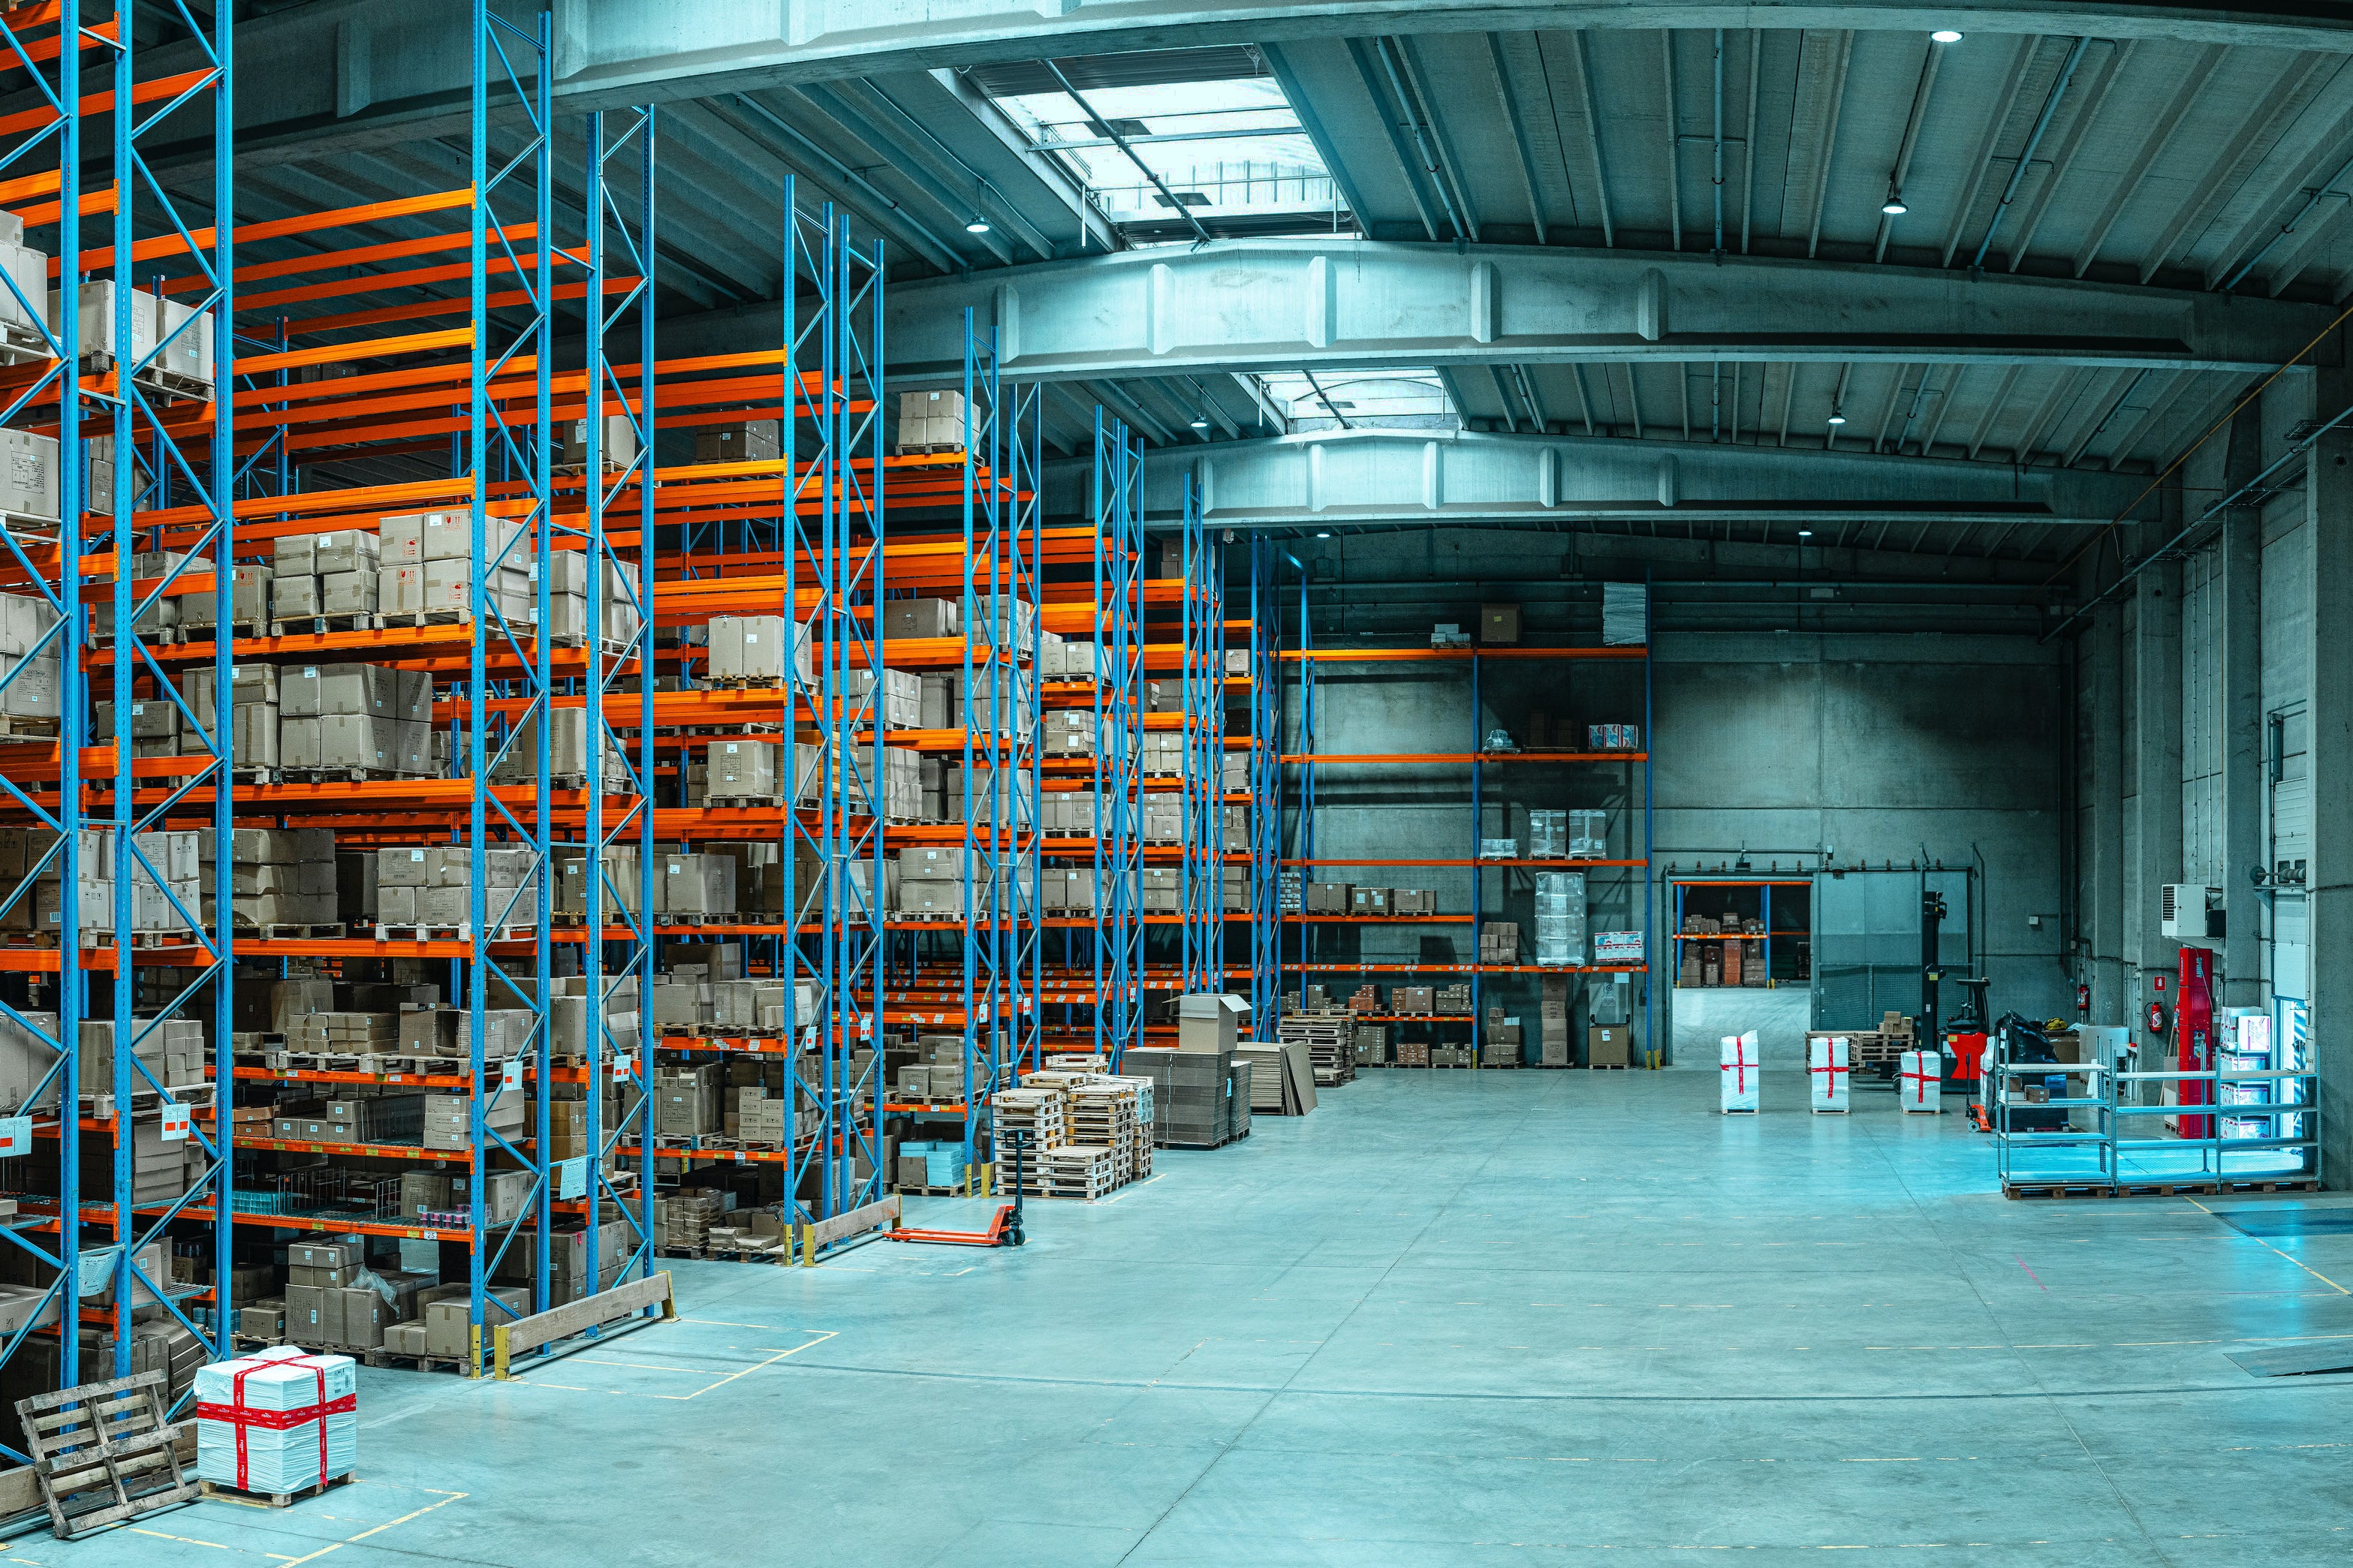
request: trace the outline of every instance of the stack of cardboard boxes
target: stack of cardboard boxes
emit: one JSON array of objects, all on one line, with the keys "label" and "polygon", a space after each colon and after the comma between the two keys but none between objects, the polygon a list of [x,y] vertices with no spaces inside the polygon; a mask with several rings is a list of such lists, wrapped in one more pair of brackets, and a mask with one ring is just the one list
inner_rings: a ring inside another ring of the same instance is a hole
[{"label": "stack of cardboard boxes", "polygon": [[262,618],[281,622],[328,617],[373,617],[378,610],[381,577],[380,538],[375,532],[347,531],[325,533],[285,536],[275,541],[269,586],[269,606]]},{"label": "stack of cardboard boxes", "polygon": [[1567,975],[1545,975],[1540,982],[1539,1040],[1540,1062],[1546,1067],[1566,1067],[1571,1062],[1568,980]]}]

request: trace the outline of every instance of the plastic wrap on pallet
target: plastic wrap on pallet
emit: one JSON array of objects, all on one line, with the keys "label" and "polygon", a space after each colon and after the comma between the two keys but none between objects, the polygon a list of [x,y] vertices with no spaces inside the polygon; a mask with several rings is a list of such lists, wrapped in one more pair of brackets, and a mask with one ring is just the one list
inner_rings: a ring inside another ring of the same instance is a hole
[{"label": "plastic wrap on pallet", "polygon": [[1809,1109],[1817,1113],[1847,1112],[1852,1073],[1849,1040],[1844,1037],[1828,1037],[1809,1039]]},{"label": "plastic wrap on pallet", "polygon": [[1759,1050],[1757,1031],[1751,1030],[1740,1035],[1722,1037],[1720,1109],[1725,1113],[1758,1110]]},{"label": "plastic wrap on pallet", "polygon": [[309,1353],[285,1345],[199,1369],[195,1384],[198,1426],[197,1474],[203,1480],[244,1490],[271,1493],[298,1490],[351,1472],[356,1466],[356,1384],[354,1362],[343,1355]]}]

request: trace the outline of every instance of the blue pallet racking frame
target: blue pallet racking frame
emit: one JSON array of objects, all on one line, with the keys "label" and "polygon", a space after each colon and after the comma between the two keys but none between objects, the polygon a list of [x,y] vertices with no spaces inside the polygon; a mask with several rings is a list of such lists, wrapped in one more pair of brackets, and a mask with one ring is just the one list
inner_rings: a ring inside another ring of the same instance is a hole
[{"label": "blue pallet racking frame", "polygon": [[1282,945],[1281,893],[1282,691],[1280,667],[1282,635],[1281,566],[1285,556],[1277,542],[1261,536],[1252,539],[1250,552],[1250,720],[1249,836],[1250,852],[1249,943],[1253,1027],[1261,1037],[1271,1037],[1282,1016]]},{"label": "blue pallet racking frame", "polygon": [[[654,967],[653,578],[655,526],[652,476],[655,432],[656,116],[651,105],[589,115],[586,140],[587,278],[586,353],[588,385],[584,430],[587,616],[585,681],[586,795],[582,842],[585,922],[583,972],[587,994],[586,1142],[596,1157],[575,1156],[554,1195],[580,1194],[586,1201],[585,1277],[601,1280],[600,1230],[607,1200],[632,1226],[631,1256],[617,1279],[652,1270],[653,1039],[645,1023],[626,1039],[613,1031],[616,997],[630,1001],[620,1012],[645,1017]],[[608,473],[604,457],[607,417],[621,419],[635,448],[628,461]],[[607,1167],[623,1146],[638,1150],[634,1192],[616,1188]],[[603,1114],[607,1082],[625,1085],[636,1093],[608,1137]],[[619,758],[623,804],[608,809],[606,755]],[[609,521],[617,512],[633,525],[635,548],[615,542]],[[635,349],[635,364],[614,360],[609,346],[618,338]],[[626,638],[608,638],[617,605],[632,626]],[[634,189],[607,172],[634,164]],[[623,886],[609,919],[607,884]],[[624,272],[607,289],[617,258]],[[620,732],[634,726],[634,747]]]},{"label": "blue pallet racking frame", "polygon": [[[985,1099],[1018,1064],[1041,1066],[1042,887],[1039,844],[1039,757],[1042,536],[1039,509],[1042,397],[1039,384],[1006,382],[997,327],[981,328],[969,309],[965,317],[962,556],[959,608],[965,636],[960,689],[965,717],[962,775],[964,1155],[974,1160]],[[1019,626],[1019,605],[1029,605],[1028,626]]]},{"label": "blue pallet racking frame", "polygon": [[1226,988],[1224,893],[1224,724],[1223,602],[1220,552],[1208,538],[1197,477],[1187,472],[1182,489],[1181,723],[1184,741],[1181,765],[1181,900],[1180,979],[1182,993],[1223,993]]},{"label": "blue pallet racking frame", "polygon": [[[490,1282],[523,1229],[520,1214],[495,1242],[485,1202],[490,1154],[496,1150],[531,1173],[533,1311],[547,1309],[551,1231],[548,1095],[543,1095],[529,1152],[489,1125],[489,1111],[508,1093],[522,1093],[526,1063],[544,1077],[553,1056],[550,935],[554,861],[549,777],[554,727],[549,597],[554,510],[552,464],[554,186],[552,14],[540,8],[520,26],[487,0],[474,0],[470,103],[469,318],[472,324],[465,452],[470,557],[468,588],[469,645],[463,700],[468,768],[469,936],[475,949],[465,968],[471,1142],[469,1181],[470,1371],[478,1371],[493,1330],[492,1306],[509,1321],[526,1316],[491,1293]],[[532,1014],[527,1047],[492,1079],[485,1052],[493,975],[520,996]],[[529,856],[522,889],[500,900],[489,885],[488,852],[493,823]],[[532,576],[534,618],[527,633],[510,623],[491,585],[519,554]],[[508,421],[492,381],[520,356],[533,362],[533,419],[520,427]],[[493,773],[518,746],[528,746],[533,803],[527,817],[509,808],[493,785]],[[502,262],[522,285],[519,317],[493,353],[489,278]],[[533,973],[512,976],[491,955],[491,932],[527,921],[533,922]],[[490,143],[493,103],[519,110],[523,145],[493,167]],[[522,673],[498,684],[521,690],[519,710],[494,690],[488,663],[497,637]],[[499,542],[489,497],[493,466],[503,476],[498,517],[518,520],[513,535]],[[521,221],[535,224],[533,257],[516,258],[506,230]],[[492,738],[501,713],[509,713],[501,742]]]},{"label": "blue pallet racking frame", "polygon": [[1092,489],[1097,629],[1094,660],[1099,721],[1095,781],[1094,938],[1095,1049],[1116,1068],[1125,1049],[1142,1039],[1144,966],[1139,804],[1144,652],[1142,613],[1144,451],[1142,439],[1099,406],[1095,409]]}]

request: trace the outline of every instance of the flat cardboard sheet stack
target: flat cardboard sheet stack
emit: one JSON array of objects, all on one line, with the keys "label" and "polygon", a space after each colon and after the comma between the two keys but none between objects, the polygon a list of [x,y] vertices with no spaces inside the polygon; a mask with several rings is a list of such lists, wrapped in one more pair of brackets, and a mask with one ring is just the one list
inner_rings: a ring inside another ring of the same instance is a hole
[{"label": "flat cardboard sheet stack", "polygon": [[293,1346],[276,1346],[248,1357],[200,1367],[195,1383],[198,1421],[198,1476],[205,1480],[247,1491],[274,1493],[301,1489],[351,1472],[356,1466],[356,1384],[353,1360],[342,1355],[308,1353]]},{"label": "flat cardboard sheet stack", "polygon": [[1295,1041],[1240,1042],[1235,1048],[1235,1060],[1249,1063],[1251,1068],[1250,1108],[1253,1113],[1274,1115],[1303,1115],[1316,1107],[1314,1074],[1306,1043]]}]

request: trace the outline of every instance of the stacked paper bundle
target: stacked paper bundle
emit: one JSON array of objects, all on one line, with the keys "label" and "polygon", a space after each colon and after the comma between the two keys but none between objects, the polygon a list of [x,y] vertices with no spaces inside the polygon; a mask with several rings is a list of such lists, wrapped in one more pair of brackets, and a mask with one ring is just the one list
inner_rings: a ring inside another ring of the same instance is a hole
[{"label": "stacked paper bundle", "polygon": [[1851,1075],[1850,1041],[1846,1037],[1832,1037],[1809,1040],[1809,1070],[1810,1109],[1815,1112],[1846,1112],[1849,1109],[1849,1082]]},{"label": "stacked paper bundle", "polygon": [[1906,1112],[1939,1114],[1941,1108],[1942,1051],[1907,1051],[1900,1054],[1897,1086],[1901,1109]]},{"label": "stacked paper bundle", "polygon": [[264,1494],[299,1490],[351,1472],[356,1464],[355,1370],[351,1357],[307,1353],[293,1346],[278,1346],[244,1358],[204,1366],[196,1374],[199,1478],[215,1484]]},{"label": "stacked paper bundle", "polygon": [[1722,1037],[1721,1109],[1724,1113],[1756,1112],[1758,1109],[1759,1047],[1757,1032],[1752,1030],[1737,1037]]}]

